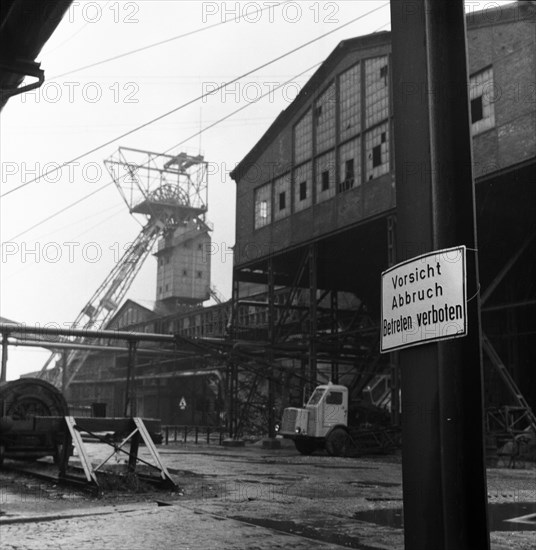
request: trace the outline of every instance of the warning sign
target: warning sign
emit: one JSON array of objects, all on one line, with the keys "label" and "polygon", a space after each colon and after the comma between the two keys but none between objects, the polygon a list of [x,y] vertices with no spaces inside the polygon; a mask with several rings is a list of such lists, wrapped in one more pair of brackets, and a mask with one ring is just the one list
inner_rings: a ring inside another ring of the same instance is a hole
[{"label": "warning sign", "polygon": [[179,403],[179,407],[181,410],[185,410],[187,406],[187,405],[186,401],[184,397],[182,397]]},{"label": "warning sign", "polygon": [[381,353],[438,340],[465,336],[467,332],[466,297],[466,250],[465,245],[426,254],[399,264],[382,273],[382,309],[381,332]]}]

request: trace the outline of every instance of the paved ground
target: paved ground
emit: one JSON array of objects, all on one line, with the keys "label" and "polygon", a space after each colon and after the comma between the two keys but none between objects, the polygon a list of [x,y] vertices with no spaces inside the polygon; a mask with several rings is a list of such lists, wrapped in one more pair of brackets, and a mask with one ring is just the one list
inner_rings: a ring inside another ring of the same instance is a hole
[{"label": "paved ground", "polygon": [[[300,456],[290,447],[274,452],[254,445],[241,449],[213,446],[176,445],[160,448],[163,458],[180,487],[180,492],[136,493],[123,487],[111,490],[101,499],[89,498],[79,492],[11,473],[0,472],[0,549],[67,549],[72,550],[131,549],[212,549],[330,548],[385,549],[398,550],[403,548],[401,470],[398,457],[366,459]],[[513,523],[502,521],[536,512],[536,470],[491,469],[488,473],[488,489],[492,522],[492,549],[533,550],[536,536],[536,524],[530,518]],[[92,445],[91,456],[97,459],[108,450],[100,445]]]}]

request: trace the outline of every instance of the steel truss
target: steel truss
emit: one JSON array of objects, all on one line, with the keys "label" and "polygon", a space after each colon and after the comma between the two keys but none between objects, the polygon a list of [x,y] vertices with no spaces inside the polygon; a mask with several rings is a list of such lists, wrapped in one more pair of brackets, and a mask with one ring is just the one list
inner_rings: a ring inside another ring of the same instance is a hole
[{"label": "steel truss", "polygon": [[[229,430],[232,437],[239,437],[248,431],[259,431],[261,424],[273,436],[274,414],[281,406],[302,404],[304,396],[318,383],[318,364],[331,364],[331,381],[340,382],[342,368],[350,367],[352,375],[349,381],[347,375],[344,383],[348,385],[353,399],[365,390],[376,376],[389,370],[391,391],[390,404],[392,425],[400,424],[399,395],[400,379],[397,353],[390,354],[388,364],[381,360],[379,350],[379,327],[362,309],[346,310],[340,308],[337,291],[318,289],[316,284],[317,256],[314,243],[303,253],[290,285],[282,289],[274,284],[273,260],[268,258],[264,271],[256,270],[256,277],[264,281],[265,293],[252,299],[240,299],[240,273],[234,273],[230,341],[235,343],[231,349],[227,375]],[[504,432],[513,434],[532,429],[536,434],[536,417],[505,363],[487,335],[482,334],[483,351],[508,391],[510,402],[499,411],[495,408],[488,409],[488,426],[499,425]],[[512,308],[531,307],[536,303],[533,296],[510,304],[488,305],[488,299],[507,277],[515,263],[526,253],[535,236],[532,232],[515,252],[482,294],[481,304],[483,312],[504,310],[510,312]],[[396,264],[396,218],[388,217],[388,265]]]},{"label": "steel truss", "polygon": [[[489,432],[500,432],[511,435],[519,434],[530,429],[536,434],[536,416],[514,379],[509,369],[493,345],[489,336],[483,332],[482,337],[483,349],[491,364],[502,381],[509,395],[511,402],[500,407],[488,406],[487,411],[487,424]],[[507,323],[509,327],[515,322],[512,315],[512,308],[529,307],[534,305],[535,301],[529,298],[509,304],[488,307],[487,302],[500,285],[504,282],[514,266],[525,254],[536,237],[536,231],[529,233],[525,240],[513,254],[484,291],[481,297],[482,312],[499,311],[505,311],[507,315]]]},{"label": "steel truss", "polygon": [[235,343],[230,353],[227,375],[229,430],[231,437],[240,437],[247,432],[258,432],[262,426],[273,438],[277,411],[288,405],[302,405],[305,396],[310,394],[319,381],[319,367],[329,366],[329,378],[336,382],[343,375],[353,395],[358,395],[385,366],[380,362],[379,345],[379,328],[363,307],[352,309],[341,308],[337,290],[319,289],[317,285],[318,258],[316,244],[311,244],[303,253],[290,286],[276,289],[273,262],[270,258],[263,274],[266,292],[252,300],[240,299],[240,282],[236,272],[233,286],[232,313],[230,339]]}]

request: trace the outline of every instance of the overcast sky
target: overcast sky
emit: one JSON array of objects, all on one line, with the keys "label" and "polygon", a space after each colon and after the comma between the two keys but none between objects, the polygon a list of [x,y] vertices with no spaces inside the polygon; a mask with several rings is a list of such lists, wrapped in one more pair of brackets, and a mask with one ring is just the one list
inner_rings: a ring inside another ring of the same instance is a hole
[{"label": "overcast sky", "polygon": [[[389,2],[363,1],[223,2],[137,0],[139,1],[75,2],[38,58],[47,78],[41,89],[10,99],[0,118],[0,174],[1,194],[9,193],[0,200],[0,236],[2,241],[0,315],[30,325],[69,326],[115,264],[126,245],[136,237],[144,220],[132,218],[113,183],[102,162],[120,146],[163,152],[186,140],[171,152],[202,153],[210,164],[208,219],[214,224],[213,239],[216,253],[212,259],[212,281],[225,298],[231,295],[232,260],[225,252],[234,244],[235,186],[228,173],[252,147],[321,63],[341,40],[390,28]],[[31,183],[32,179],[198,97],[209,90],[262,65],[331,30],[335,32],[241,80],[230,87],[180,110]],[[148,307],[155,299],[156,259],[150,255],[127,296]],[[41,367],[48,354],[38,350],[9,348],[8,380]],[[199,32],[89,68],[82,67],[191,31]],[[201,129],[247,104],[245,109],[194,139],[187,139]],[[468,2],[471,10],[496,6],[499,2]],[[60,214],[54,214],[105,185],[104,189]],[[376,8],[380,9],[337,31],[341,25]],[[256,103],[257,97],[290,80],[288,84]]]}]

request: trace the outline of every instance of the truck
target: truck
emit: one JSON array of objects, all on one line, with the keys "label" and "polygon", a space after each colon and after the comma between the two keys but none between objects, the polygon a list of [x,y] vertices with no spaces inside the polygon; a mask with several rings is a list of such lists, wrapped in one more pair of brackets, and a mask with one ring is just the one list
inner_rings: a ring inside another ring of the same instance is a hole
[{"label": "truck", "polygon": [[309,455],[319,449],[325,449],[331,456],[342,456],[358,453],[365,450],[387,450],[398,446],[399,430],[390,426],[390,415],[387,407],[379,407],[378,402],[384,402],[384,397],[377,398],[376,402],[372,400],[372,395],[382,393],[374,390],[381,386],[385,386],[385,394],[390,393],[387,376],[381,376],[364,390],[358,402],[349,404],[349,391],[346,386],[332,383],[318,385],[303,408],[289,407],[284,409],[281,423],[276,426],[277,433],[285,438],[292,439],[298,452],[304,455]]}]

